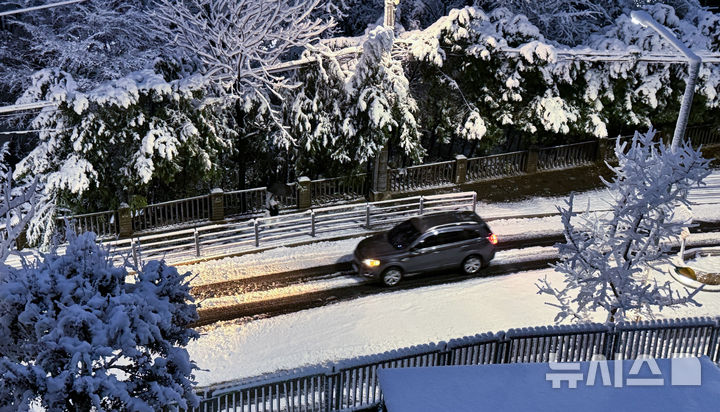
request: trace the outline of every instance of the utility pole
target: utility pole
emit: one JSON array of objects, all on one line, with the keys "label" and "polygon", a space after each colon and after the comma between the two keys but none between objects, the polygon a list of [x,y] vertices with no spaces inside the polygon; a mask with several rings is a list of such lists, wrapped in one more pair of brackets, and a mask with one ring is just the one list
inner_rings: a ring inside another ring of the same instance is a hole
[{"label": "utility pole", "polygon": [[384,26],[388,28],[394,28],[395,22],[395,8],[399,3],[400,0],[385,0],[384,17]]}]

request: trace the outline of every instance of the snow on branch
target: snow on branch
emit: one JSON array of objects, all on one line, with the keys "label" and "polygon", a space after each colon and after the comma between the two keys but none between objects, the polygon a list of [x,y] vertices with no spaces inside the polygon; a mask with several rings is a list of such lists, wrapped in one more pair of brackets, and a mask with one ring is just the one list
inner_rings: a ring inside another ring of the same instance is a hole
[{"label": "snow on branch", "polygon": [[318,39],[320,35],[335,24],[332,20],[328,21],[313,18],[312,13],[324,5],[323,0],[241,0],[237,1],[219,0],[194,0],[184,1],[160,0],[156,16],[161,24],[160,28],[182,52],[192,59],[198,59],[202,63],[205,75],[217,81],[227,90],[241,95],[291,86],[289,80],[280,75],[268,73],[268,68],[281,62],[297,48],[302,48]]},{"label": "snow on branch", "polygon": [[644,135],[636,133],[629,145],[618,140],[615,150],[619,165],[611,168],[615,175],[612,182],[604,182],[612,195],[611,212],[577,212],[572,194],[564,207],[560,208],[566,242],[557,245],[561,260],[555,267],[556,271],[564,275],[563,287],[555,288],[547,278],[538,282],[539,293],[553,296],[557,301],[549,304],[560,309],[555,321],[568,319],[585,321],[598,311],[606,313],[608,321],[630,320],[639,315],[653,316],[652,309],[678,305],[698,305],[693,296],[698,292],[679,291],[672,287],[669,281],[662,282],[648,273],[655,265],[666,262],[671,243],[677,241],[683,228],[689,224],[689,220],[677,217],[690,206],[687,196],[690,188],[699,185],[709,173],[708,161],[687,143],[675,151],[653,140],[655,133],[652,129]]}]

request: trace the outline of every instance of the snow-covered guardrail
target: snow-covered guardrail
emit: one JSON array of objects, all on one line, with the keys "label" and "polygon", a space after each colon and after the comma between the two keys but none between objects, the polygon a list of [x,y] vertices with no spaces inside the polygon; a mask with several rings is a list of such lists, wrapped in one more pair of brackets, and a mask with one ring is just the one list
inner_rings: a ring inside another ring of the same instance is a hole
[{"label": "snow-covered guardrail", "polygon": [[416,215],[449,210],[475,210],[476,192],[461,192],[439,195],[419,196],[359,204],[342,205],[310,209],[306,211],[272,217],[259,218],[244,222],[213,225],[105,242],[117,260],[127,259],[137,266],[143,261],[151,259],[165,259],[168,263],[176,264],[204,259],[212,259],[270,247],[288,246],[345,235],[359,234],[387,227]]},{"label": "snow-covered guardrail", "polygon": [[310,367],[198,389],[198,394],[202,399],[199,407],[191,411],[319,411],[348,411],[375,407],[381,402],[382,396],[377,376],[378,368],[422,367],[534,362],[548,362],[554,354],[556,361],[591,361],[597,354],[609,359],[633,359],[641,355],[662,358],[682,356],[707,356],[716,363],[720,361],[720,318],[686,318],[635,323],[571,325],[513,329],[506,332],[488,333],[441,342],[422,345]]}]

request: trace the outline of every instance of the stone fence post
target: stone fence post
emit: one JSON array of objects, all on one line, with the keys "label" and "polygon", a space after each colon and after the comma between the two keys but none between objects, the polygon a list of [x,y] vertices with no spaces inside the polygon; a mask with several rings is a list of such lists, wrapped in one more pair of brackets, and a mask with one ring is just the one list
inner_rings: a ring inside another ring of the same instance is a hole
[{"label": "stone fence post", "polygon": [[131,210],[128,204],[123,202],[120,205],[117,211],[118,217],[118,226],[119,232],[118,234],[120,238],[127,238],[132,237],[133,233],[132,216]]},{"label": "stone fence post", "polygon": [[377,154],[374,160],[373,169],[373,178],[371,188],[371,200],[375,201],[378,200],[382,200],[385,196],[385,194],[388,190],[388,160],[389,152],[387,147],[383,147]]},{"label": "stone fence post", "polygon": [[468,160],[466,156],[462,155],[456,155],[455,160],[455,178],[454,183],[457,185],[464,184],[466,181]]},{"label": "stone fence post", "polygon": [[537,172],[538,168],[539,147],[535,145],[529,146],[528,152],[527,159],[525,167],[525,173],[533,173]]},{"label": "stone fence post", "polygon": [[219,188],[213,188],[210,194],[210,202],[211,210],[210,221],[220,221],[224,220],[224,197],[223,190]]},{"label": "stone fence post", "polygon": [[311,182],[310,177],[302,176],[297,179],[298,190],[297,199],[298,205],[298,209],[302,210],[309,209],[312,205],[311,188],[310,190]]},{"label": "stone fence post", "polygon": [[602,137],[597,140],[596,162],[602,164],[603,164],[608,154],[609,147],[607,138],[602,138]]}]

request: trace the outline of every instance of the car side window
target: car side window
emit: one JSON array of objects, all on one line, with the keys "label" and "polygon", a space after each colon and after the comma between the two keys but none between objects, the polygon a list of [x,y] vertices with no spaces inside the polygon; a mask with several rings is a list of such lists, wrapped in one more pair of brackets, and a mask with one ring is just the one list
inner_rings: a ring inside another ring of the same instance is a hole
[{"label": "car side window", "polygon": [[482,233],[479,230],[475,229],[465,229],[464,228],[463,233],[464,240],[476,239],[482,237],[484,237]]},{"label": "car side window", "polygon": [[439,235],[435,234],[436,235],[431,235],[422,240],[416,245],[415,249],[422,249],[431,247],[436,246],[439,244]]}]

